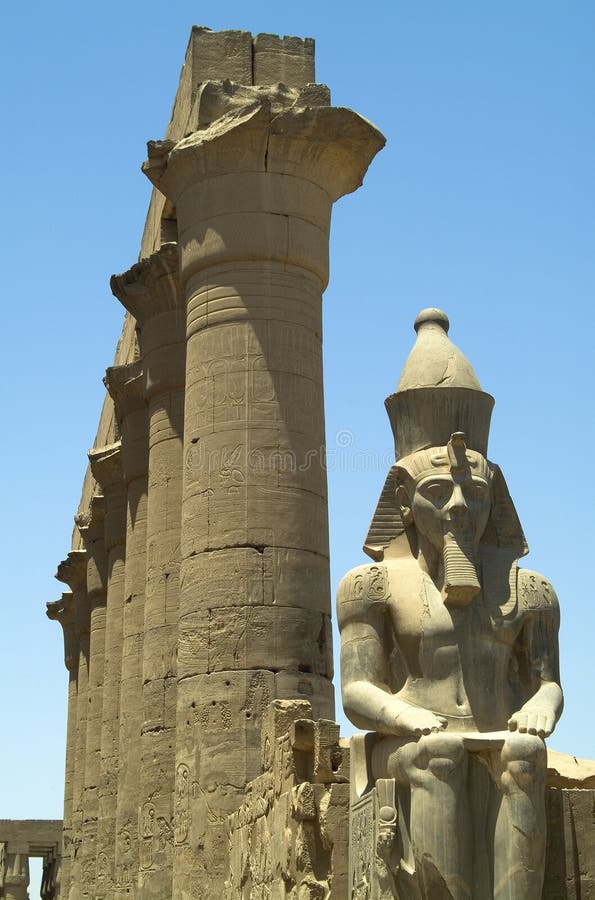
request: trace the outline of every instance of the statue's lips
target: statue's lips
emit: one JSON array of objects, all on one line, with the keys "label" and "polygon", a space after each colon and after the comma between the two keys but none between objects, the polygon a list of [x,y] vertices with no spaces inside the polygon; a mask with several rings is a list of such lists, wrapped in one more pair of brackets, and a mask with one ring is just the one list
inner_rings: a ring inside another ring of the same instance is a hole
[{"label": "statue's lips", "polygon": [[457,518],[449,517],[443,520],[443,530],[462,540],[471,540],[474,533],[474,525],[468,516]]}]

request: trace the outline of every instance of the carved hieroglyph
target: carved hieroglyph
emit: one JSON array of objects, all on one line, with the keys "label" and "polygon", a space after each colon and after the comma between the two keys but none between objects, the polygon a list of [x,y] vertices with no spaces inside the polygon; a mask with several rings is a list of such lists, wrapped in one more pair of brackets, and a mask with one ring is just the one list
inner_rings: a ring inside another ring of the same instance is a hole
[{"label": "carved hieroglyph", "polygon": [[518,567],[517,561],[528,549],[501,471],[486,458],[489,423],[493,399],[482,391],[470,364],[447,336],[449,319],[437,309],[423,311],[416,320],[417,342],[407,362],[396,393],[385,401],[395,437],[397,463],[390,470],[364,547],[375,562],[352,570],[341,582],[338,594],[343,702],[351,721],[374,734],[354,740],[352,752],[352,897],[495,898],[540,900],[545,858],[545,738],[552,732],[563,707],[558,670],[558,606],[554,589],[542,575]]}]

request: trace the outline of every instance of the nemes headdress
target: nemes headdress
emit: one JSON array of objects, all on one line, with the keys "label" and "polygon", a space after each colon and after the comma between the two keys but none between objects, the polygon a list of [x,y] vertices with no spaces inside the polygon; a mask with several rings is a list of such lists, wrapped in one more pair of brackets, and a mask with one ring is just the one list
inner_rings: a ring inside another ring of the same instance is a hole
[{"label": "nemes headdress", "polygon": [[[448,338],[449,320],[445,313],[435,307],[421,311],[414,323],[417,339],[405,365],[395,393],[386,398],[385,404],[394,436],[396,464],[391,467],[381,494],[364,546],[364,551],[375,561],[383,560],[385,547],[405,530],[395,498],[400,462],[407,466],[407,459],[418,452],[436,448],[428,458],[448,457],[448,448],[456,434],[458,443],[463,440],[466,449],[487,456],[489,430],[494,398],[483,391],[474,371],[464,354]],[[492,474],[492,512],[482,542],[498,547],[507,547],[520,556],[528,551],[520,523],[503,477],[498,467],[489,463]]]}]

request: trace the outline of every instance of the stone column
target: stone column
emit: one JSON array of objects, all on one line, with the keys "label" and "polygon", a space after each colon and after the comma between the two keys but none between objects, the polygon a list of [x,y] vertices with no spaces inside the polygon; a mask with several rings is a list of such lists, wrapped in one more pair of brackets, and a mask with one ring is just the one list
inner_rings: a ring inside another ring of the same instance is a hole
[{"label": "stone column", "polygon": [[104,541],[107,558],[107,597],[101,734],[100,777],[98,794],[97,869],[96,893],[100,897],[113,897],[115,870],[116,814],[119,760],[119,709],[122,660],[122,633],[124,598],[125,547],[126,535],[126,487],[122,475],[120,441],[109,446],[92,450],[88,454],[92,473],[104,496],[105,513],[104,526]]},{"label": "stone column", "polygon": [[61,889],[63,896],[67,899],[70,886],[73,820],[73,798],[77,729],[78,669],[79,671],[79,636],[77,629],[74,598],[72,593],[63,593],[60,600],[47,604],[47,615],[51,619],[59,622],[63,630],[64,648],[64,661],[69,675],[65,774],[62,861],[61,874]]},{"label": "stone column", "polygon": [[182,277],[187,305],[187,346],[182,517],[182,557],[178,662],[175,897],[221,896],[227,861],[226,816],[240,804],[247,781],[259,774],[261,712],[275,698],[310,699],[315,717],[333,718],[332,655],[322,377],[322,294],[328,279],[328,237],[332,202],[358,187],[370,162],[385,141],[372,125],[349,110],[306,106],[307,98],[324,100],[324,91],[246,88],[225,82],[202,85],[196,100],[198,131],[183,140],[150,144],[144,172],[177,208]]},{"label": "stone column", "polygon": [[138,812],[141,726],[142,722],[142,656],[146,573],[148,430],[142,363],[138,362],[107,369],[106,385],[113,400],[121,438],[121,457],[123,474],[127,489],[126,556],[122,634],[123,643],[120,693],[119,758],[115,849],[116,883],[114,897],[135,897],[138,866]]},{"label": "stone column", "polygon": [[139,811],[140,837],[139,897],[159,899],[170,895],[172,890],[173,804],[175,760],[176,689],[182,469],[182,450],[185,364],[185,306],[179,289],[177,244],[165,244],[156,253],[111,280],[112,291],[137,321],[149,412],[149,458],[147,530],[147,573],[143,649],[143,722],[141,740]]},{"label": "stone column", "polygon": [[81,898],[95,898],[98,813],[98,795],[100,771],[103,689],[105,662],[106,597],[107,579],[107,562],[104,540],[104,520],[105,504],[103,495],[96,495],[92,498],[89,515],[77,516],[77,524],[87,551],[87,590],[90,612],[89,639],[89,677],[83,806],[81,861],[82,873]]},{"label": "stone column", "polygon": [[60,898],[67,900],[68,894],[64,892],[63,887],[61,858],[55,848],[45,853],[43,857],[42,880],[40,891],[41,900],[60,900]]},{"label": "stone column", "polygon": [[5,900],[28,900],[29,896],[27,888],[29,884],[29,865],[28,852],[24,848],[22,852],[16,850],[12,850],[9,843],[6,849],[5,862],[4,885],[4,895]]},{"label": "stone column", "polygon": [[[82,877],[81,864],[84,780],[86,753],[87,713],[89,702],[88,687],[89,639],[90,611],[87,592],[87,553],[83,550],[71,551],[58,567],[56,577],[72,589],[76,637],[78,645],[78,656],[76,690],[76,712],[72,777],[72,803],[70,857],[69,873],[62,876],[61,894],[67,900],[80,900]],[[67,805],[65,801],[65,825],[67,820]]]}]

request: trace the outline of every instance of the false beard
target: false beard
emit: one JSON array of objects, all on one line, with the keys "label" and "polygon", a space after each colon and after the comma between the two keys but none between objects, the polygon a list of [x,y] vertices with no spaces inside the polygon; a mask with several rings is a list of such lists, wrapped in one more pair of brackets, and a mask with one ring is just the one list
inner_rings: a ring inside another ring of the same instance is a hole
[{"label": "false beard", "polygon": [[476,566],[474,561],[475,551],[471,540],[462,535],[455,535],[449,532],[444,537],[443,555],[444,569],[444,586],[443,591],[445,604],[458,607],[467,606],[482,589],[478,578]]}]

